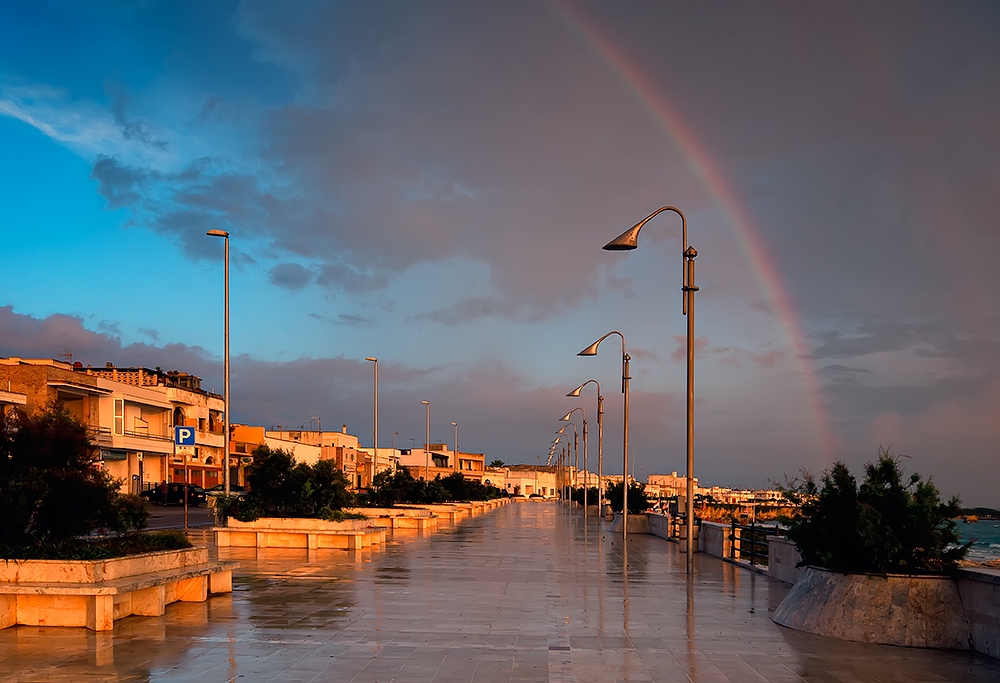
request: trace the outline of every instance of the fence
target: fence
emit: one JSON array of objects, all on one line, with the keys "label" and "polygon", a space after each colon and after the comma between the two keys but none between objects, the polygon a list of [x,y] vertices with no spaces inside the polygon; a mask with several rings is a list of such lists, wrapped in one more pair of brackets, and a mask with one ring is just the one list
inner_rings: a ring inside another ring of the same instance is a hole
[{"label": "fence", "polygon": [[769,554],[769,538],[779,533],[779,528],[775,526],[758,525],[754,524],[748,525],[739,525],[734,521],[731,525],[730,539],[731,543],[731,559],[743,562],[747,562],[752,566],[756,565],[767,566]]}]

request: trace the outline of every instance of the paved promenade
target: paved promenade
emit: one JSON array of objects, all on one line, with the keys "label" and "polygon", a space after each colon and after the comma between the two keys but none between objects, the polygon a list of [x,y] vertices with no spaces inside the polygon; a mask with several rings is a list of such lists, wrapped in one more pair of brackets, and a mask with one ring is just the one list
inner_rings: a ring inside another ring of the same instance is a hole
[{"label": "paved promenade", "polygon": [[630,534],[626,568],[620,539],[600,538],[596,519],[585,529],[580,516],[554,503],[516,503],[426,536],[397,536],[381,551],[224,550],[221,557],[241,560],[233,594],[211,598],[208,603],[171,604],[164,618],[128,618],[116,623],[113,634],[99,635],[84,629],[16,627],[0,631],[0,681],[156,681],[253,681],[386,683],[695,681],[704,683],[941,681],[1000,682],[1000,661],[973,654],[855,644],[794,632],[773,624],[768,616],[787,590],[781,584],[707,556],[697,556],[697,577],[688,582],[677,546],[649,536]]}]

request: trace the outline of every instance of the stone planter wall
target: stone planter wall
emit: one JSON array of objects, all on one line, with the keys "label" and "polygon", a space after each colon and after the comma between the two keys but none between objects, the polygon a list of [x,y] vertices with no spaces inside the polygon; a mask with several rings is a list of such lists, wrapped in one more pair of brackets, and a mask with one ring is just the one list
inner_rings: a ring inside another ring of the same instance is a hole
[{"label": "stone planter wall", "polygon": [[[650,522],[647,514],[628,514],[628,533],[641,533],[650,534]],[[621,513],[614,513],[614,518],[608,530],[613,533],[622,533],[623,527],[623,517]]]},{"label": "stone planter wall", "polygon": [[131,615],[162,616],[168,603],[180,601],[204,602],[210,593],[230,592],[232,588],[232,571],[239,566],[234,562],[209,562],[206,547],[178,550],[162,551],[106,560],[73,561],[65,560],[0,560],[0,629],[18,624],[37,626],[82,626],[98,631],[111,630],[115,620]]},{"label": "stone planter wall", "polygon": [[243,522],[230,518],[226,527],[214,527],[213,532],[217,547],[295,548],[318,549],[347,549],[352,550],[385,544],[386,529],[372,527],[368,520],[348,520],[337,522],[308,518],[263,518],[250,522]]},{"label": "stone planter wall", "polygon": [[907,646],[960,649],[969,649],[971,636],[956,582],[951,577],[895,575],[883,576],[857,574],[844,575],[809,566],[773,614],[772,618],[776,623],[798,630],[854,641]]}]

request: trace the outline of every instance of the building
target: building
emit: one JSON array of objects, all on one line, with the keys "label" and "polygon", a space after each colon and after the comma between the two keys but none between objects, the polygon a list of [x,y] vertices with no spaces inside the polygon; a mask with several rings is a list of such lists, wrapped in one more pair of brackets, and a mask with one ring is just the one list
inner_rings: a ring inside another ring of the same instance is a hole
[{"label": "building", "polygon": [[[5,405],[18,405],[31,412],[59,403],[86,426],[98,451],[102,469],[121,482],[122,490],[136,492],[162,481],[182,481],[187,464],[188,480],[211,488],[221,480],[224,413],[223,397],[200,390],[200,379],[192,375],[141,368],[119,369],[112,365],[97,369],[50,359],[25,359],[12,357],[0,359],[0,383],[13,398],[4,400]],[[196,446],[174,449],[174,425],[195,427]]]},{"label": "building", "polygon": [[433,479],[438,476],[446,477],[456,472],[460,473],[467,479],[483,482],[485,472],[485,455],[481,453],[470,453],[448,449],[446,443],[428,444],[427,449],[403,449],[399,451],[399,465],[405,467],[415,479]]},{"label": "building", "polygon": [[[364,455],[360,448],[359,437],[348,433],[347,426],[343,425],[341,431],[299,430],[268,429],[267,433],[268,437],[286,442],[307,444],[321,448],[321,458],[335,460],[337,468],[341,470],[356,489],[366,487],[370,482],[370,478],[366,478]],[[367,471],[372,471],[370,466]]]},{"label": "building", "polygon": [[559,496],[559,485],[561,474],[559,466],[518,464],[495,468],[488,468],[486,477],[491,483],[512,496],[529,496],[536,495],[548,498],[554,498]]}]

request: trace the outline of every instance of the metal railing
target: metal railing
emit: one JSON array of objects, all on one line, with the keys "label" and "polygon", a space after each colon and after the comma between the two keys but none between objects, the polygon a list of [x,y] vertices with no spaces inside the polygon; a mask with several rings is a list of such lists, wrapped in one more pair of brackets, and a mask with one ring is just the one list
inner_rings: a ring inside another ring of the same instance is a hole
[{"label": "metal railing", "polygon": [[769,553],[769,538],[780,533],[779,527],[768,525],[740,525],[733,521],[731,527],[731,531],[729,539],[731,543],[731,559],[747,562],[752,566],[756,565],[767,566]]}]

